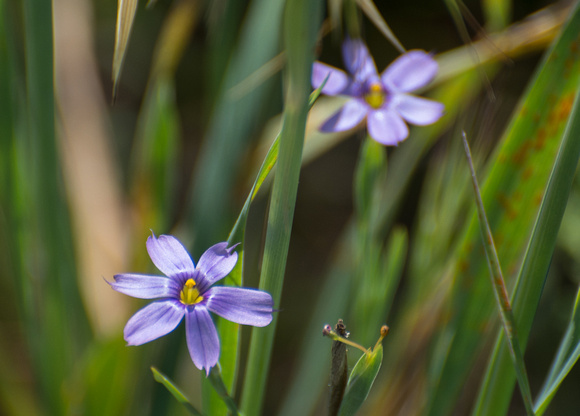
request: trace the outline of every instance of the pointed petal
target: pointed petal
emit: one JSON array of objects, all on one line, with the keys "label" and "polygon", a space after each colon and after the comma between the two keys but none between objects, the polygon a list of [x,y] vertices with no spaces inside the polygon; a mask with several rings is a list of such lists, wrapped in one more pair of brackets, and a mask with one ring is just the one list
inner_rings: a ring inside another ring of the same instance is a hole
[{"label": "pointed petal", "polygon": [[228,248],[228,242],[221,242],[211,247],[202,254],[197,266],[195,279],[198,285],[198,289],[202,295],[211,285],[227,276],[234,268],[238,259],[238,254],[234,250],[237,245]]},{"label": "pointed petal", "polygon": [[331,96],[343,94],[350,89],[351,80],[345,72],[333,67],[316,61],[313,65],[311,82],[314,89],[318,88],[323,83],[328,75],[328,79],[321,93]]},{"label": "pointed petal", "polygon": [[163,276],[159,276],[139,274],[119,274],[114,276],[115,282],[109,283],[113,289],[119,292],[136,298],[147,299],[170,297],[177,298],[181,289],[178,283],[173,280]]},{"label": "pointed petal", "polygon": [[208,376],[211,368],[216,365],[219,358],[220,348],[218,335],[214,324],[208,310],[203,306],[199,305],[187,311],[186,318],[186,336],[188,348],[192,359],[196,367],[201,370],[205,368]]},{"label": "pointed petal", "polygon": [[409,131],[407,126],[403,120],[395,111],[384,109],[378,109],[380,110],[372,111],[368,116],[368,133],[376,141],[385,145],[392,145],[396,146],[401,141],[408,137]]},{"label": "pointed petal", "polygon": [[367,114],[368,110],[368,106],[360,100],[356,99],[352,99],[347,102],[340,110],[327,120],[320,126],[320,131],[325,132],[336,132],[348,130],[359,124]]},{"label": "pointed petal", "polygon": [[444,113],[444,104],[431,100],[407,94],[399,94],[397,98],[396,111],[409,123],[417,125],[428,125],[434,123],[441,118]]},{"label": "pointed petal", "polygon": [[427,85],[436,76],[438,69],[438,65],[434,58],[426,52],[421,50],[412,50],[402,55],[389,65],[381,75],[382,81],[386,89],[390,91],[407,92],[413,91]]},{"label": "pointed petal", "polygon": [[359,39],[353,39],[347,38],[343,43],[342,49],[344,62],[347,69],[353,76],[356,81],[362,83],[366,81],[378,81],[378,74],[375,63],[363,41]]},{"label": "pointed petal", "polygon": [[185,307],[176,301],[170,300],[164,300],[153,302],[140,310],[131,317],[127,323],[124,330],[124,338],[129,345],[141,345],[165,335],[174,330],[180,322],[185,312]]},{"label": "pointed petal", "polygon": [[158,238],[153,234],[147,239],[147,248],[150,258],[158,269],[170,278],[181,278],[186,275],[191,275],[194,270],[194,264],[189,254],[182,244],[175,237],[168,235],[162,235]]},{"label": "pointed petal", "polygon": [[206,306],[212,312],[226,319],[236,323],[261,327],[268,325],[272,321],[273,303],[272,296],[268,293],[263,291],[243,288],[218,286],[219,287],[213,287],[207,292],[208,298]]}]

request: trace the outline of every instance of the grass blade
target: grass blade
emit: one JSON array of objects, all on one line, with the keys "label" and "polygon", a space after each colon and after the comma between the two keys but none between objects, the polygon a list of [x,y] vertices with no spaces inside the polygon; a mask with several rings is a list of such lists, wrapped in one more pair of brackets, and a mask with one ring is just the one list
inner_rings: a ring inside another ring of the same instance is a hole
[{"label": "grass blade", "polygon": [[575,303],[570,321],[565,335],[561,343],[557,354],[545,384],[536,401],[535,408],[537,414],[542,415],[546,410],[549,404],[556,393],[563,380],[569,373],[580,357],[580,290],[578,290]]},{"label": "grass blade", "polygon": [[407,52],[394,33],[392,31],[388,25],[372,0],[356,0],[358,4],[361,9],[373,23],[377,28],[392,44],[401,54]]},{"label": "grass blade", "polygon": [[[495,236],[501,262],[506,270],[518,270],[542,198],[545,190],[578,85],[580,61],[576,58],[579,39],[577,29],[580,15],[576,9],[566,27],[545,58],[535,78],[524,95],[499,147],[490,162],[491,169],[482,189],[482,193],[491,229]],[[455,256],[453,274],[454,278],[451,319],[444,334],[440,338],[439,350],[444,353],[432,366],[431,382],[434,387],[428,406],[432,415],[446,414],[452,411],[473,361],[483,345],[481,328],[491,328],[493,313],[493,295],[485,279],[478,277],[490,272],[479,251],[472,249],[480,238],[477,218],[473,217]],[[528,310],[525,315],[518,309],[522,305],[515,298],[512,303],[522,348],[527,340],[529,326],[521,322],[521,317],[531,318]],[[488,397],[486,405],[499,403]],[[511,365],[508,353],[505,362]],[[533,286],[541,285],[540,281],[535,281]],[[504,412],[490,412],[495,416]],[[546,96],[551,101],[546,107]]]},{"label": "grass blade", "polygon": [[203,416],[189,401],[177,386],[166,376],[155,368],[151,366],[151,370],[153,373],[154,379],[165,387],[175,398],[178,402],[182,404],[189,414],[196,416]]},{"label": "grass blade", "polygon": [[482,237],[491,275],[494,292],[502,320],[505,333],[507,335],[511,358],[512,358],[527,414],[532,415],[534,414],[530,387],[520,346],[514,319],[509,299],[491,230],[486,215],[478,184],[469,146],[464,132],[463,140],[470,170],[480,224]]},{"label": "grass blade", "polygon": [[371,351],[362,355],[353,369],[350,375],[346,392],[340,409],[339,416],[354,416],[367,398],[381,367],[383,356],[383,347],[379,341],[371,353]]},{"label": "grass blade", "polygon": [[208,379],[211,384],[218,395],[227,407],[231,415],[238,416],[239,414],[238,410],[235,403],[229,394],[227,389],[221,376],[221,371],[219,366],[214,366],[210,372]]},{"label": "grass blade", "polygon": [[[302,0],[287,3],[285,11],[285,43],[287,51],[288,65],[285,106],[285,118],[280,140],[280,149],[277,173],[274,179],[260,283],[260,289],[270,292],[274,299],[274,305],[279,305],[280,301],[297,191],[308,108],[308,97],[310,89],[310,76],[312,63],[314,59],[313,49],[316,39],[321,9],[321,2]],[[265,392],[266,381],[277,320],[275,315],[273,321],[267,328],[253,328],[241,407],[244,414],[248,416],[256,415],[260,413]]]},{"label": "grass blade", "polygon": [[[577,139],[580,135],[580,88],[576,94],[568,123],[557,158],[552,171],[533,232],[516,285],[512,302],[517,325],[521,335],[521,344],[525,346],[551,261],[558,232],[580,155],[580,143]],[[503,336],[499,335],[480,395],[476,409],[476,414],[498,414],[507,409],[513,386],[513,374],[506,364],[507,358],[505,348],[501,345]]]},{"label": "grass blade", "polygon": [[138,0],[118,0],[118,6],[116,27],[115,36],[115,43],[112,69],[113,91],[113,99],[115,98],[118,84],[131,32],[132,27],[138,4]]}]

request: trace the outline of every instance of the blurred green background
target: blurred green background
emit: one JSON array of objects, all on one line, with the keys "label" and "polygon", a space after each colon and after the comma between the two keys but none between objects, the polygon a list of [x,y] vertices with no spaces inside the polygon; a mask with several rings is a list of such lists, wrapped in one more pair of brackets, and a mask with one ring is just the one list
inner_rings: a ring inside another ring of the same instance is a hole
[{"label": "blurred green background", "polygon": [[[126,321],[144,303],[113,292],[105,281],[122,272],[157,273],[144,250],[149,231],[179,236],[196,260],[209,245],[226,240],[251,188],[261,162],[280,129],[284,103],[284,0],[157,0],[151,5],[139,2],[115,94],[112,71],[118,3],[114,0],[0,0],[0,413],[8,415],[88,414],[187,414],[151,375],[151,365],[173,378],[196,407],[202,408],[202,376],[187,355],[182,327],[162,339],[140,347],[125,347],[121,332]],[[310,112],[282,298],[263,411],[264,415],[320,414],[326,406],[331,342],[320,335],[323,325],[343,318],[353,339],[368,347],[374,345],[383,322],[391,327],[381,371],[361,414],[525,414],[512,374],[501,378],[505,385],[482,382],[500,325],[491,292],[460,135],[464,129],[471,143],[486,207],[511,295],[565,130],[576,113],[571,111],[580,78],[580,25],[574,2],[487,0],[458,2],[442,1],[376,2],[378,10],[405,48],[432,51],[440,63],[440,74],[425,94],[446,104],[447,114],[437,125],[412,129],[410,137],[394,149],[368,145],[364,130],[323,136],[315,128],[342,103],[338,98],[322,97]],[[518,318],[533,321],[524,356],[534,399],[539,393],[570,320],[579,281],[580,251],[580,190],[575,182],[568,196],[565,186],[555,187],[567,208],[552,259],[550,242],[543,242],[550,269],[535,280],[541,299]],[[270,189],[268,180],[252,204],[244,237],[244,286],[258,287]],[[346,25],[330,16],[341,1],[324,2],[325,18],[315,50],[319,60],[342,68],[340,45]],[[342,18],[356,21],[381,72],[399,53],[359,8],[345,7]],[[545,414],[575,416],[580,408],[580,371],[572,369]],[[239,374],[243,373],[251,329],[243,328]],[[486,401],[485,385],[502,397],[486,410],[476,404]],[[239,376],[233,397],[241,398],[243,376]],[[360,355],[352,350],[349,357],[351,368]],[[568,19],[572,19],[566,36],[561,34]]]}]

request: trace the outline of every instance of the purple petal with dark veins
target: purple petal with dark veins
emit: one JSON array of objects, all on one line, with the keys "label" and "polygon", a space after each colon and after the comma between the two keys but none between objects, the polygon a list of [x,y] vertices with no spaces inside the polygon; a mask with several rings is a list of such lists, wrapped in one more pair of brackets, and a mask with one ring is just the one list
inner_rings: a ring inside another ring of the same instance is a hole
[{"label": "purple petal with dark veins", "polygon": [[426,52],[421,50],[412,50],[402,55],[389,65],[381,75],[381,79],[386,89],[390,91],[403,92],[410,92],[423,87],[430,83],[437,73],[438,69],[438,65],[434,58]]},{"label": "purple petal with dark veins", "polygon": [[184,276],[193,274],[194,268],[194,264],[189,254],[182,244],[175,237],[168,235],[162,235],[157,238],[154,234],[147,239],[147,248],[150,258],[158,269],[170,278],[176,278],[181,284]]},{"label": "purple petal with dark veins", "polygon": [[385,145],[393,145],[395,146],[401,141],[408,137],[409,131],[407,126],[403,120],[395,111],[381,108],[381,109],[370,112],[367,119],[368,134],[376,141]]},{"label": "purple petal with dark veins", "polygon": [[444,113],[444,104],[431,100],[407,94],[398,94],[396,101],[396,111],[408,122],[417,125],[428,125],[434,123],[441,118]]},{"label": "purple petal with dark veins", "polygon": [[198,285],[198,289],[202,295],[211,285],[227,276],[234,268],[238,259],[238,255],[234,250],[237,245],[228,248],[228,242],[221,242],[211,247],[203,253],[198,263],[195,279]]},{"label": "purple petal with dark veins", "polygon": [[207,309],[203,305],[198,305],[194,307],[189,307],[186,316],[186,336],[188,348],[193,362],[198,369],[206,369],[206,374],[209,375],[210,369],[215,366],[219,358],[220,346],[218,335],[215,326]]},{"label": "purple petal with dark veins", "polygon": [[311,82],[314,89],[320,87],[328,75],[328,79],[321,92],[327,95],[332,96],[342,94],[351,89],[349,87],[351,83],[349,76],[344,72],[336,68],[319,62],[314,62],[312,70],[312,75]]},{"label": "purple petal with dark veins", "polygon": [[206,306],[212,312],[226,319],[239,324],[250,325],[261,327],[268,325],[272,321],[273,303],[272,296],[268,293],[263,291],[250,289],[233,287],[218,286],[210,288],[206,294],[208,300]]},{"label": "purple petal with dark veins", "polygon": [[361,100],[357,99],[353,99],[348,101],[343,107],[320,126],[320,131],[325,132],[336,132],[348,130],[358,125],[365,117],[368,111],[368,105]]},{"label": "purple petal with dark veins", "polygon": [[136,298],[149,299],[169,297],[178,298],[181,287],[177,282],[167,277],[141,274],[119,274],[114,276],[115,282],[109,283],[113,289],[119,292]]},{"label": "purple petal with dark veins", "polygon": [[379,78],[375,63],[366,46],[360,39],[353,39],[347,38],[343,43],[342,50],[344,63],[349,73],[353,75],[354,79],[358,82],[363,83],[366,81],[378,81]]},{"label": "purple petal with dark veins", "polygon": [[127,323],[124,330],[124,338],[129,345],[141,345],[165,335],[174,330],[180,322],[185,312],[185,306],[174,300],[162,300],[151,303],[134,314]]}]

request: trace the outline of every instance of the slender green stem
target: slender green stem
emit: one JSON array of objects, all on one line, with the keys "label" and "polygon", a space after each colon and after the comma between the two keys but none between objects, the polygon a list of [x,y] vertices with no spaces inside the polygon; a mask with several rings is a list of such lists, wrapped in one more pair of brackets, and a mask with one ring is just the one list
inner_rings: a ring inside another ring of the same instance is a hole
[{"label": "slender green stem", "polygon": [[169,377],[157,370],[155,367],[151,367],[152,372],[155,380],[164,386],[177,401],[184,406],[188,413],[194,416],[203,416],[203,414],[196,409],[189,401],[182,392]]},{"label": "slender green stem", "polygon": [[208,379],[215,390],[227,407],[230,413],[235,416],[239,415],[237,407],[234,401],[231,396],[230,396],[222,378],[221,373],[219,366],[216,366],[211,369]]},{"label": "slender green stem", "polygon": [[490,269],[493,287],[496,300],[498,304],[511,355],[515,369],[518,382],[522,395],[527,415],[534,415],[532,397],[526,370],[517,334],[515,322],[497,253],[488,221],[486,215],[468,143],[464,132],[463,134],[463,141],[471,174],[481,230],[484,246]]},{"label": "slender green stem", "polygon": [[366,349],[361,345],[347,338],[340,336],[335,332],[332,329],[329,324],[323,329],[323,335],[328,337],[332,339],[333,341],[340,342],[358,349],[366,354],[370,354],[370,350]]},{"label": "slender green stem", "polygon": [[[280,302],[298,185],[308,106],[311,66],[314,58],[313,53],[320,13],[320,1],[297,0],[286,3],[285,14],[285,42],[288,58],[284,121],[281,134],[278,166],[273,185],[260,283],[260,288],[271,293],[277,307]],[[247,370],[245,377],[241,410],[247,416],[260,415],[263,402],[277,319],[275,315],[272,322],[267,328],[255,328],[252,333]]]},{"label": "slender green stem", "polygon": [[[260,189],[266,178],[274,167],[278,159],[280,137],[280,133],[274,141],[269,150],[259,170],[255,181],[253,185],[238,217],[228,237],[228,242],[230,245],[241,241],[243,237],[247,217],[251,203]],[[309,101],[309,109],[311,109],[321,93],[322,89],[327,82],[328,76],[323,83],[314,91],[310,94]]]}]

